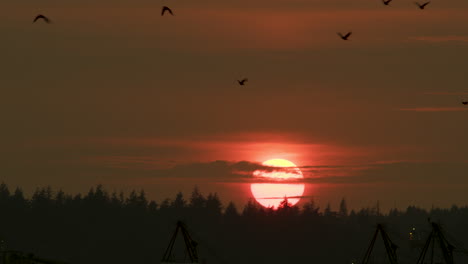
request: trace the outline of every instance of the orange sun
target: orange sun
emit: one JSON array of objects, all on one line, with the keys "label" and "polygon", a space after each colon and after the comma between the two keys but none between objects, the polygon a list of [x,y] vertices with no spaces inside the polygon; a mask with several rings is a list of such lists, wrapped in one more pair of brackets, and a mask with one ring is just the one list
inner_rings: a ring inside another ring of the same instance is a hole
[{"label": "orange sun", "polygon": [[285,167],[289,169],[282,171],[272,171],[258,170],[254,171],[253,176],[259,178],[263,177],[270,179],[273,183],[255,183],[251,184],[251,190],[252,194],[258,203],[265,207],[272,207],[276,210],[285,197],[288,198],[288,202],[293,205],[299,202],[300,198],[304,193],[305,185],[302,183],[281,183],[282,180],[291,180],[304,178],[300,169],[292,162],[284,159],[272,159],[261,163],[265,166],[274,167]]}]

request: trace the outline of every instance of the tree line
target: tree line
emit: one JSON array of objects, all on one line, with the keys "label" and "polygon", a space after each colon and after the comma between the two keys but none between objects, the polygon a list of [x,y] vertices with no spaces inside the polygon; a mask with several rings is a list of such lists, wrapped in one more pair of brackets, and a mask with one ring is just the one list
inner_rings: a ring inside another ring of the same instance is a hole
[{"label": "tree line", "polygon": [[[102,185],[97,185],[84,194],[70,195],[60,190],[56,191],[49,187],[39,188],[27,199],[19,187],[11,191],[4,182],[0,186],[0,239],[4,241],[6,249],[30,252],[40,256],[78,264],[106,262],[121,263],[130,262],[159,263],[178,220],[185,222],[198,246],[200,257],[206,263],[228,263],[241,262],[248,263],[269,262],[274,263],[316,261],[331,263],[349,263],[359,260],[367,248],[377,223],[383,223],[393,241],[400,247],[401,263],[413,263],[430,230],[429,221],[439,221],[447,232],[448,237],[461,252],[468,240],[468,207],[434,208],[428,211],[411,205],[404,210],[393,209],[386,213],[381,212],[378,203],[373,207],[349,211],[343,197],[337,211],[332,210],[329,203],[323,210],[312,199],[301,206],[293,206],[285,199],[277,209],[265,208],[252,199],[240,209],[233,202],[223,205],[217,193],[202,194],[197,187],[186,197],[180,192],[173,197],[159,202],[148,200],[144,191],[131,191],[127,196],[122,192],[107,192]],[[384,260],[385,254],[382,244],[374,253],[375,258]],[[459,259],[466,261],[466,254],[460,254]]]}]

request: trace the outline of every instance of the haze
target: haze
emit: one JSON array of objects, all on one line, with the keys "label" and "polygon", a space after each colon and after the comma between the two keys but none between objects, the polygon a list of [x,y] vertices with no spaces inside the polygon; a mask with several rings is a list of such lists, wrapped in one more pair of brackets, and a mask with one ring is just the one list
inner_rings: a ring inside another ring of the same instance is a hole
[{"label": "haze", "polygon": [[[468,108],[460,103],[468,98],[468,80],[466,76],[468,49],[468,2],[460,0],[434,1],[422,12],[411,1],[395,0],[387,7],[377,0],[283,1],[279,0],[205,1],[175,1],[170,5],[176,16],[160,16],[160,3],[153,1],[40,1],[25,0],[4,2],[0,10],[2,39],[0,115],[2,126],[0,137],[1,180],[11,186],[20,186],[30,195],[37,186],[50,186],[74,193],[82,192],[99,183],[111,190],[145,189],[150,199],[160,200],[181,191],[188,192],[196,185],[204,192],[218,192],[222,198],[242,205],[250,198],[248,173],[238,174],[235,169],[241,160],[254,165],[272,158],[289,159],[302,168],[307,183],[305,196],[316,198],[321,205],[331,202],[335,207],[344,196],[351,207],[369,206],[380,200],[381,208],[404,207],[409,205],[446,207],[455,204],[467,204],[468,170]],[[53,24],[31,23],[39,12],[52,18]],[[342,41],[335,33],[353,31],[349,41]],[[243,86],[238,85],[237,80],[246,77],[250,80]]]}]

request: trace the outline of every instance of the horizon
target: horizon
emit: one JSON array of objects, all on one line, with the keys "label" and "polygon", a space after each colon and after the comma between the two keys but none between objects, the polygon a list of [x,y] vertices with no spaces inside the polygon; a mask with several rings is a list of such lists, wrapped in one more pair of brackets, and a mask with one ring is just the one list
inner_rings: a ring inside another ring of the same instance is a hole
[{"label": "horizon", "polygon": [[[254,197],[250,197],[245,203],[239,203],[233,200],[226,200],[223,196],[216,192],[205,192],[196,186],[193,186],[191,192],[177,192],[168,197],[157,199],[152,199],[150,195],[143,189],[136,190],[136,189],[126,191],[120,190],[108,190],[105,185],[100,184],[90,187],[87,191],[75,193],[68,193],[61,189],[55,189],[50,186],[37,187],[34,192],[29,193],[25,193],[20,186],[12,187],[3,182],[0,186],[8,188],[7,189],[12,197],[18,188],[26,200],[33,201],[34,194],[38,194],[50,188],[51,192],[51,199],[55,200],[57,193],[62,192],[67,197],[74,199],[79,196],[81,200],[88,196],[89,193],[98,189],[107,197],[109,202],[113,195],[122,196],[126,199],[122,201],[124,205],[132,192],[139,195],[143,192],[148,203],[155,202],[158,208],[165,202],[173,203],[180,194],[189,207],[190,197],[196,189],[205,199],[210,195],[216,195],[221,203],[221,209],[223,213],[231,202],[234,204],[240,213],[252,202],[257,204],[261,208],[265,210],[277,210],[277,208],[266,207],[256,202]],[[377,200],[365,206],[357,207],[350,206],[350,201],[346,197],[342,197],[335,203],[328,201],[320,201],[316,197],[301,197],[301,202],[291,206],[303,210],[305,206],[313,202],[322,215],[329,205],[332,212],[338,212],[342,202],[344,199],[348,211],[356,213],[369,210],[377,210],[384,216],[388,216],[392,211],[397,212],[403,212],[406,210],[419,209],[429,213],[432,211],[449,210],[455,208],[464,209],[468,208],[468,204],[453,204],[444,207],[432,205],[429,208],[414,204],[403,205],[399,207],[386,206]],[[280,200],[288,200],[292,197],[285,197]]]}]

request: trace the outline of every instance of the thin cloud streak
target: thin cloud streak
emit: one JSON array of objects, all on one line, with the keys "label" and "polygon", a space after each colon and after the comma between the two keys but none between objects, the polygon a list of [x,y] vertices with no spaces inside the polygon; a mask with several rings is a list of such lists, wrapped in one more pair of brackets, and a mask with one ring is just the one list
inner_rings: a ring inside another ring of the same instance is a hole
[{"label": "thin cloud streak", "polygon": [[[290,169],[286,168],[265,166],[259,163],[245,161],[233,162],[219,160],[214,162],[204,163],[197,163],[178,165],[168,169],[155,170],[152,177],[167,178],[198,178],[210,179],[221,182],[244,182],[248,181],[267,182],[271,182],[271,179],[265,179],[261,177],[252,177],[254,171],[259,170],[266,172],[286,172]],[[286,182],[286,180],[277,180],[280,182]]]},{"label": "thin cloud streak", "polygon": [[178,180],[183,179],[189,180],[192,179],[203,180],[215,183],[239,183],[250,184],[254,183],[285,184],[347,184],[351,185],[360,184],[376,184],[389,183],[410,184],[424,181],[428,183],[433,182],[438,182],[441,176],[445,177],[448,184],[455,183],[463,179],[462,175],[455,173],[460,170],[468,170],[468,162],[450,163],[407,162],[375,163],[366,165],[352,166],[302,166],[309,168],[316,168],[313,173],[306,171],[304,172],[304,178],[276,179],[260,177],[254,177],[253,172],[257,170],[286,172],[292,168],[273,167],[265,166],[259,163],[246,161],[232,162],[219,160],[207,163],[196,163],[180,165],[176,165],[170,168],[146,171],[145,178],[150,179]]},{"label": "thin cloud streak", "polygon": [[455,95],[468,95],[468,92],[427,92],[422,94],[427,95],[446,95],[450,96]]},{"label": "thin cloud streak", "polygon": [[468,108],[464,107],[421,107],[419,108],[402,108],[398,109],[401,111],[420,112],[455,112],[468,111]]},{"label": "thin cloud streak", "polygon": [[423,36],[411,37],[410,40],[421,41],[429,42],[434,43],[453,42],[457,42],[468,43],[468,36],[446,35],[448,36]]},{"label": "thin cloud streak", "polygon": [[259,197],[256,199],[285,199],[283,198],[292,199],[309,199],[307,198],[311,199],[316,197],[317,196],[313,196],[307,195],[309,196],[290,196],[274,197]]}]

